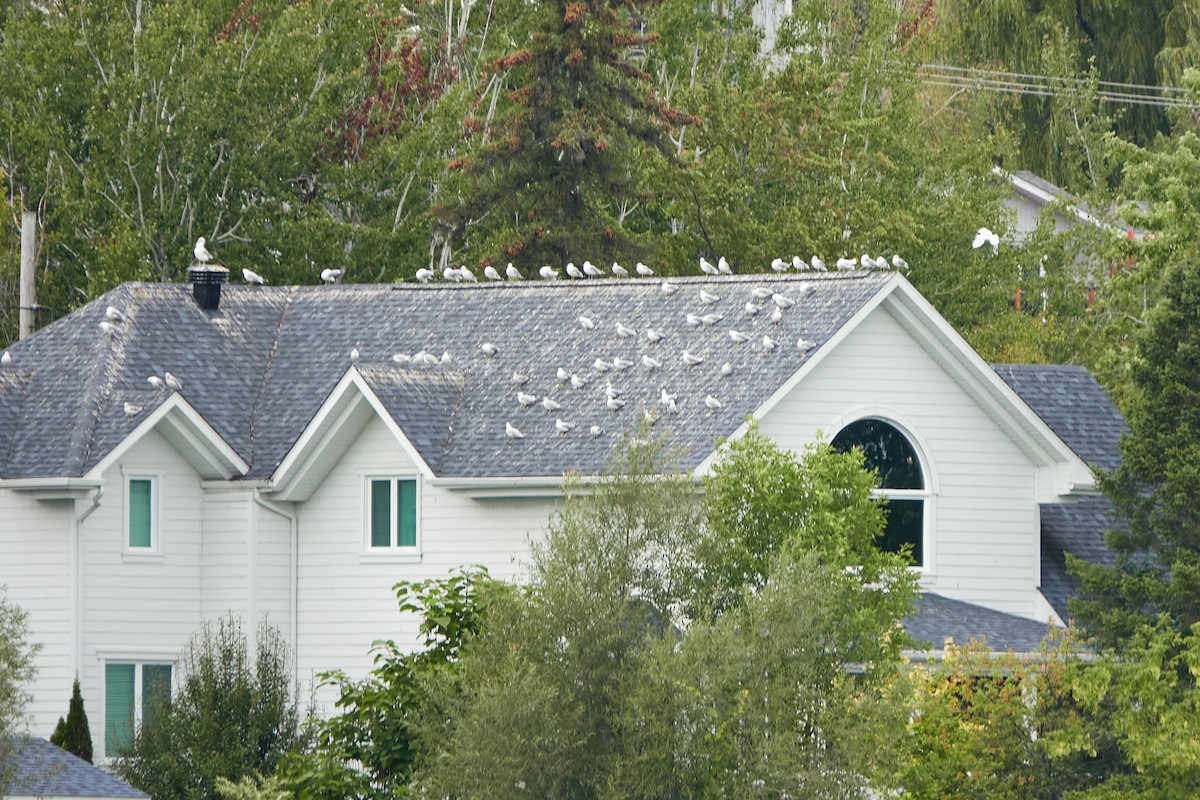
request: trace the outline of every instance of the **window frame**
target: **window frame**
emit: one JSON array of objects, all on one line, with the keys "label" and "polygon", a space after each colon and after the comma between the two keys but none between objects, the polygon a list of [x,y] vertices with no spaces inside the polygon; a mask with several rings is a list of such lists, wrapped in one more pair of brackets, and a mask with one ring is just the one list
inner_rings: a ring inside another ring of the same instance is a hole
[{"label": "window frame", "polygon": [[109,687],[108,674],[108,666],[132,665],[134,674],[132,704],[132,726],[130,732],[131,742],[144,718],[143,696],[145,689],[145,668],[149,666],[166,666],[170,668],[170,680],[168,686],[168,697],[174,697],[177,672],[177,658],[173,656],[148,654],[142,656],[113,651],[107,654],[99,653],[101,684],[101,699],[100,704],[102,725],[100,741],[103,758],[106,762],[118,757],[118,754],[108,752],[109,737],[108,716]]},{"label": "window frame", "polygon": [[915,428],[900,415],[891,410],[878,407],[864,407],[842,416],[830,429],[835,431],[829,440],[830,444],[846,428],[855,423],[870,420],[887,424],[904,436],[918,459],[922,477],[923,489],[876,488],[871,492],[874,497],[894,498],[898,500],[923,500],[922,527],[922,562],[908,567],[924,581],[931,580],[936,576],[936,524],[936,498],[938,494],[938,479],[931,459],[929,448],[922,438],[914,432]]},{"label": "window frame", "polygon": [[[373,563],[383,562],[392,563],[412,563],[420,561],[422,552],[421,514],[422,510],[422,477],[414,472],[385,471],[381,472],[362,472],[362,553],[361,560]],[[372,539],[373,507],[373,486],[375,482],[387,480],[390,484],[391,514],[389,525],[390,544],[386,546],[374,545]],[[399,485],[406,482],[413,483],[414,544],[404,545],[399,543],[401,514]]]},{"label": "window frame", "polygon": [[[123,469],[122,528],[122,553],[124,561],[133,562],[141,561],[154,562],[162,561],[163,556],[161,545],[161,490],[164,473],[160,470],[148,469]],[[132,507],[131,486],[133,481],[150,481],[150,545],[145,547],[132,545],[130,541],[130,527],[132,520]]]}]

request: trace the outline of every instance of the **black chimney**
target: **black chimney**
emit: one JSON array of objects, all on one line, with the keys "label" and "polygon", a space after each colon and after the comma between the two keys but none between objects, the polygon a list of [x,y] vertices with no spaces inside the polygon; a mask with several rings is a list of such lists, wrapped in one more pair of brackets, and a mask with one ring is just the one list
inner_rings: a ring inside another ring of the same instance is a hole
[{"label": "black chimney", "polygon": [[215,310],[219,308],[221,285],[228,281],[228,269],[218,265],[206,265],[199,264],[191,266],[188,270],[188,279],[192,283],[194,299],[203,310]]}]

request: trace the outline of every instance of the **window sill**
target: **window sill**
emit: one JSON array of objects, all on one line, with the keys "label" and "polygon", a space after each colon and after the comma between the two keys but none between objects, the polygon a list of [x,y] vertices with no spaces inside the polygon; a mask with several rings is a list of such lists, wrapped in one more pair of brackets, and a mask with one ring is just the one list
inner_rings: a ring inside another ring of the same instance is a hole
[{"label": "window sill", "polygon": [[151,564],[162,563],[165,558],[163,554],[151,552],[142,553],[129,551],[123,551],[122,558],[125,563],[146,563]]},{"label": "window sill", "polygon": [[390,549],[382,552],[368,552],[360,555],[359,560],[361,564],[414,564],[422,562],[422,553],[414,548],[409,550],[394,550]]}]

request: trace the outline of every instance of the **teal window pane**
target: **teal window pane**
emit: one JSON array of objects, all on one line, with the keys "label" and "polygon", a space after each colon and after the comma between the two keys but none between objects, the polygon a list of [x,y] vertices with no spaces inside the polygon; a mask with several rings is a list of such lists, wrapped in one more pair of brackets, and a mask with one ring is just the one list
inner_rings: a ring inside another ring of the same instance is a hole
[{"label": "teal window pane", "polygon": [[371,480],[370,515],[371,547],[390,547],[392,543],[391,534],[391,490],[392,480]]},{"label": "teal window pane", "polygon": [[134,548],[151,548],[152,504],[152,481],[148,479],[131,479],[129,483],[129,547]]},{"label": "teal window pane", "polygon": [[105,751],[107,756],[119,755],[132,742],[134,717],[134,690],[135,664],[105,663]]},{"label": "teal window pane", "polygon": [[170,697],[172,667],[168,664],[145,664],[142,668],[142,724],[152,721]]},{"label": "teal window pane", "polygon": [[416,482],[411,480],[397,481],[399,500],[399,526],[398,545],[404,547],[414,547],[416,543]]}]

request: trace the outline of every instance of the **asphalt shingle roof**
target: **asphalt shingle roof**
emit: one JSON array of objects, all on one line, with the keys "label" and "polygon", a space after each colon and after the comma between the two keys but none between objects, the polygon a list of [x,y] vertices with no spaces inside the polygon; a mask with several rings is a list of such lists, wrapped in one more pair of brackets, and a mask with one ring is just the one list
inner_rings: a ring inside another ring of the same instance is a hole
[{"label": "asphalt shingle roof", "polygon": [[913,639],[930,644],[931,649],[940,650],[947,639],[952,639],[955,645],[962,645],[973,639],[985,638],[992,651],[1035,652],[1051,629],[1047,624],[997,611],[925,591],[921,596],[913,613],[901,623]]},{"label": "asphalt shingle roof", "polygon": [[8,792],[8,796],[122,798],[148,798],[147,794],[42,738],[21,738],[16,740],[14,751],[14,780]]},{"label": "asphalt shingle roof", "polygon": [[[764,275],[673,279],[680,291],[666,296],[657,280],[532,281],[484,285],[351,285],[284,287],[224,286],[219,311],[200,310],[186,284],[125,284],[10,348],[13,359],[0,386],[0,417],[18,416],[0,477],[81,476],[116,445],[168,395],[147,385],[146,377],[170,371],[184,382],[182,394],[251,467],[248,478],[269,478],[349,366],[352,347],[362,353],[357,368],[436,475],[463,477],[549,476],[601,469],[619,433],[636,428],[646,408],[658,414],[661,388],[678,395],[678,414],[660,416],[693,467],[712,451],[716,437],[729,435],[886,284],[887,273],[860,272],[809,276]],[[532,376],[524,391],[552,398],[564,406],[558,415],[577,426],[568,436],[556,432],[553,418],[538,405],[521,410],[512,378],[516,370]],[[772,299],[753,300],[764,309],[752,317],[743,308],[755,287],[769,288],[797,301],[777,324],[771,321]],[[391,355],[422,350],[453,355],[448,367],[399,366]],[[103,335],[98,326],[109,304],[121,309],[128,319],[114,336]],[[618,356],[635,363],[625,371],[595,372],[593,362]],[[626,407],[614,412],[604,407],[607,382],[620,390]],[[558,367],[590,378],[582,390],[558,382]],[[688,325],[687,314],[725,316],[712,325]],[[511,444],[504,434],[506,420],[521,429],[526,439]],[[749,342],[736,346],[728,336],[731,327],[752,335]],[[638,329],[638,336],[623,339],[616,334],[616,323]],[[663,331],[667,338],[655,345],[645,337],[647,327]],[[705,360],[690,368],[680,360],[685,349]],[[490,359],[479,350],[484,341],[498,345],[499,353]],[[724,405],[713,414],[703,404],[710,393]],[[795,345],[801,335],[818,346],[804,354]],[[583,314],[596,321],[595,330],[583,330],[577,320]],[[701,288],[721,298],[711,305],[700,302]],[[764,334],[779,343],[774,353],[763,352]],[[642,365],[643,354],[663,362],[660,370]],[[132,417],[123,412],[126,401],[143,409]],[[606,432],[595,440],[587,432],[597,424]],[[723,378],[719,367],[728,360],[734,372]]]},{"label": "asphalt shingle roof", "polygon": [[1064,621],[1068,618],[1067,599],[1077,591],[1077,582],[1067,573],[1065,552],[1087,561],[1109,565],[1114,564],[1114,556],[1105,543],[1105,532],[1120,525],[1112,516],[1112,505],[1105,496],[1083,496],[1075,503],[1041,504],[1041,593]]},{"label": "asphalt shingle roof", "polygon": [[994,364],[993,369],[1080,458],[1093,467],[1105,470],[1115,469],[1119,462],[1118,446],[1121,436],[1129,430],[1125,421],[1104,390],[1086,368],[1079,366]]}]

